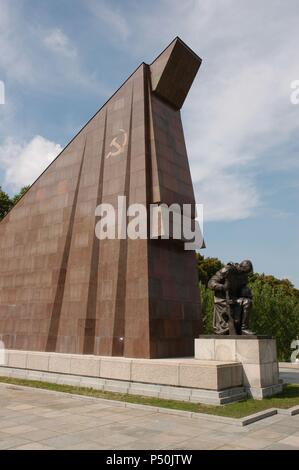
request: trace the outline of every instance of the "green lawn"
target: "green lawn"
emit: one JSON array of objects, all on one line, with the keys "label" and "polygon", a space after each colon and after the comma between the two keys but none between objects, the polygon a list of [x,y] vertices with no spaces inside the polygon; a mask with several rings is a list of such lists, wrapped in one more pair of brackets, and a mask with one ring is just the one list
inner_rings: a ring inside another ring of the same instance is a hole
[{"label": "green lawn", "polygon": [[212,414],[229,417],[240,418],[264,410],[271,408],[289,408],[299,404],[299,385],[288,385],[284,388],[283,392],[271,398],[267,398],[260,400],[247,399],[239,402],[219,406],[191,403],[173,400],[168,400],[151,397],[133,395],[110,392],[100,391],[93,389],[66,385],[62,385],[37,381],[20,379],[7,377],[0,377],[0,382],[5,383],[25,386],[62,392],[72,394],[82,395],[140,404],[187,411]]}]

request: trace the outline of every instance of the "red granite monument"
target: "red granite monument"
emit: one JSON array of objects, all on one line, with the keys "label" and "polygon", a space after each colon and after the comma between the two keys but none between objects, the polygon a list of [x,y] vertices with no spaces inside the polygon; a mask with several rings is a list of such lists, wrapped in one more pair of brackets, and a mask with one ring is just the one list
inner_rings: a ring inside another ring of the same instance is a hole
[{"label": "red granite monument", "polygon": [[194,196],[180,114],[181,109],[202,60],[177,37],[150,66],[143,62],[128,79],[74,138],[39,178],[0,224],[0,337],[7,349],[144,358],[179,357],[193,355],[194,339],[201,331],[200,304],[194,251],[185,251],[183,241],[158,239],[125,239],[99,240],[95,235],[96,218],[95,209],[100,203],[109,203],[116,207],[118,195],[127,195],[128,204],[137,203],[195,204]]}]

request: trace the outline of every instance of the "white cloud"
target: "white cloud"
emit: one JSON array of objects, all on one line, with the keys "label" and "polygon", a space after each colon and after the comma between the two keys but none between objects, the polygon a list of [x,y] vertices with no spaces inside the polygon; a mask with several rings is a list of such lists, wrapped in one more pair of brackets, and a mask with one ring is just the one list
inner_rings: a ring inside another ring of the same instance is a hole
[{"label": "white cloud", "polygon": [[203,203],[204,207],[204,221],[216,221],[223,220],[228,221],[244,219],[254,214],[260,203],[259,197],[255,188],[251,181],[239,177],[237,173],[227,173],[224,171],[219,171],[214,173],[207,178],[203,178],[199,183],[195,183],[195,192],[199,201]]},{"label": "white cloud", "polygon": [[4,187],[12,191],[17,191],[22,187],[33,183],[62,150],[60,145],[48,140],[41,136],[34,136],[32,140],[26,143],[18,143],[8,138],[1,147],[0,145],[0,166],[2,167],[4,174]]},{"label": "white cloud", "polygon": [[77,52],[75,48],[71,43],[70,39],[68,37],[61,29],[56,28],[48,32],[48,33],[44,38],[44,43],[50,50],[63,56],[69,58],[74,58],[77,56]]},{"label": "white cloud", "polygon": [[[137,55],[145,54],[151,62],[153,50],[160,51],[161,47],[178,35],[197,53],[203,58],[203,63],[183,108],[183,120],[192,176],[195,185],[197,202],[205,205],[205,220],[234,220],[253,216],[263,204],[263,189],[255,176],[268,170],[298,168],[298,147],[291,144],[299,130],[299,106],[290,105],[291,82],[299,77],[298,48],[298,25],[299,5],[297,0],[289,0],[287,5],[278,0],[242,2],[235,0],[163,0],[158,9],[130,18],[132,40],[126,44],[128,50],[134,48]],[[159,31],[159,35],[153,34],[153,29]]]},{"label": "white cloud", "polygon": [[115,38],[115,35],[123,41],[127,40],[130,34],[131,29],[128,22],[125,17],[125,15],[114,6],[113,7],[103,0],[99,1],[90,0],[85,4],[90,10],[92,14],[95,18],[101,22],[101,27],[105,27],[107,31],[106,37],[108,41],[109,40]]},{"label": "white cloud", "polygon": [[62,90],[73,88],[75,93],[80,88],[95,94],[95,96],[106,95],[107,89],[96,77],[94,71],[88,72],[82,62],[82,55],[74,40],[66,34],[62,28],[44,26],[43,22],[47,22],[47,16],[33,18],[31,24],[25,19],[26,4],[24,0],[0,0],[0,79],[6,78],[7,82],[13,85],[16,83],[24,87],[35,87],[35,91],[41,89],[56,93]]},{"label": "white cloud", "polygon": [[24,34],[23,29],[17,28],[18,32],[16,34],[16,27],[19,23],[17,10],[11,2],[7,0],[0,0],[0,8],[1,12],[0,17],[0,48],[1,52],[0,57],[0,70],[2,69],[6,74],[8,78],[12,77],[17,81],[21,83],[28,82],[32,82],[34,75],[34,69],[32,65],[31,56],[29,51],[24,52]]}]

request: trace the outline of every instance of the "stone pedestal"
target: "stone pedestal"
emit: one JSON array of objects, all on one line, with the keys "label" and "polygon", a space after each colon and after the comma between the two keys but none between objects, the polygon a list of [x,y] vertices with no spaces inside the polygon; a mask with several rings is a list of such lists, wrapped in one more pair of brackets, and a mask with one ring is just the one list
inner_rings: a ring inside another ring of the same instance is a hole
[{"label": "stone pedestal", "polygon": [[0,376],[7,376],[30,380],[35,380],[61,384],[88,387],[101,390],[149,396],[153,396],[159,398],[211,404],[223,404],[240,400],[246,397],[246,392],[242,384],[242,365],[233,361],[203,361],[192,358],[145,359],[87,355],[75,355],[60,353],[13,350],[6,350],[5,362],[0,365]]},{"label": "stone pedestal", "polygon": [[195,358],[199,360],[222,361],[232,361],[243,364],[242,382],[247,391],[248,395],[256,399],[261,399],[267,396],[271,396],[282,391],[282,385],[279,380],[279,374],[276,345],[276,340],[269,336],[230,336],[204,335],[195,340]]}]

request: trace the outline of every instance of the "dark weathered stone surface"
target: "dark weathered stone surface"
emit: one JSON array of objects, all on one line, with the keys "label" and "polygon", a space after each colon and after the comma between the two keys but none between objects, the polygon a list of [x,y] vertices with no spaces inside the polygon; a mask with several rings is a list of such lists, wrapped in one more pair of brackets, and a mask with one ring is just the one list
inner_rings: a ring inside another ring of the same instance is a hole
[{"label": "dark weathered stone surface", "polygon": [[[142,64],[66,147],[0,224],[0,338],[9,349],[32,350],[148,358],[193,355],[193,339],[200,333],[201,325],[195,254],[184,250],[183,243],[166,240],[98,240],[95,236],[95,209],[98,204],[106,202],[116,206],[118,195],[126,195],[130,204],[160,202],[195,203],[179,109],[199,67],[201,61],[177,38],[170,46],[165,66],[156,67],[157,60],[150,66]],[[112,144],[115,137],[120,144],[125,142],[124,132],[128,140],[118,154]],[[182,78],[182,91],[176,82]],[[151,89],[155,77],[155,92]]]}]

